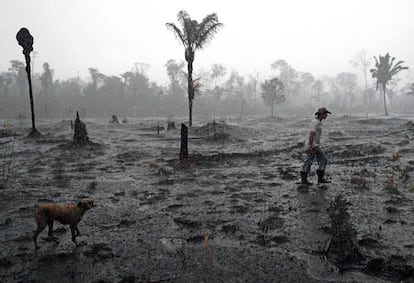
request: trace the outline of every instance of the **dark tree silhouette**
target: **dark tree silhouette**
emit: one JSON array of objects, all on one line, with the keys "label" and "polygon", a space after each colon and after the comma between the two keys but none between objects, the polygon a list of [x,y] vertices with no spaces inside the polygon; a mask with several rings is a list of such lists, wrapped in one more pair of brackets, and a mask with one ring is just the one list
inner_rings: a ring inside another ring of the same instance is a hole
[{"label": "dark tree silhouette", "polygon": [[398,73],[403,70],[408,69],[408,67],[403,67],[402,65],[405,61],[398,61],[394,65],[395,57],[390,57],[389,52],[384,56],[379,55],[378,59],[374,56],[376,62],[375,64],[375,68],[369,70],[371,71],[372,77],[376,79],[376,89],[378,90],[380,85],[383,92],[383,100],[385,112],[385,116],[389,116],[386,103],[386,89],[387,85],[392,79]]},{"label": "dark tree silhouette", "polygon": [[214,13],[208,15],[199,23],[195,20],[193,20],[185,10],[181,10],[177,15],[178,22],[182,25],[182,30],[173,23],[166,23],[167,28],[173,31],[173,32],[183,45],[185,49],[185,59],[187,63],[188,89],[189,115],[189,126],[192,127],[192,106],[195,92],[193,78],[192,79],[193,69],[193,64],[195,57],[195,51],[203,48],[220,28],[224,25],[218,21],[218,16]]},{"label": "dark tree silhouette", "polygon": [[26,71],[28,80],[29,88],[30,103],[31,107],[32,125],[32,130],[29,134],[29,137],[38,137],[42,135],[36,130],[35,123],[34,103],[33,96],[31,78],[30,56],[30,52],[33,51],[33,36],[32,36],[27,28],[21,28],[17,34],[16,37],[17,40],[19,45],[23,47],[23,54],[25,55],[26,65]]}]

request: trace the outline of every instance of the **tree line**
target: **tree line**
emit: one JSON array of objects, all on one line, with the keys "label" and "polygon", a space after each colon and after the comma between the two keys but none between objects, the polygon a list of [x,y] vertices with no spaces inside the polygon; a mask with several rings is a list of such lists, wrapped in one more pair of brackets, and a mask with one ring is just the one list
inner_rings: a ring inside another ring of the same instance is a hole
[{"label": "tree line", "polygon": [[[311,73],[298,71],[285,60],[279,59],[269,65],[274,74],[266,79],[258,72],[244,76],[233,70],[229,70],[222,64],[213,64],[209,70],[194,70],[195,52],[205,47],[223,25],[214,13],[206,16],[200,23],[191,18],[186,11],[180,11],[177,16],[178,24],[166,23],[167,27],[174,33],[184,48],[184,61],[169,59],[165,65],[170,84],[162,86],[150,80],[146,73],[149,65],[135,62],[134,67],[118,76],[103,74],[96,68],[89,68],[89,77],[87,81],[78,77],[58,81],[54,77],[54,71],[48,63],[44,63],[42,72],[33,74],[32,79],[37,113],[40,118],[72,118],[78,110],[83,117],[109,117],[114,114],[121,117],[147,117],[151,116],[166,117],[188,115],[191,127],[193,108],[197,116],[217,117],[262,114],[266,111],[273,117],[276,105],[284,105],[276,110],[279,114],[300,112],[323,104],[339,113],[358,113],[378,112],[380,107],[384,107],[384,113],[388,115],[387,104],[399,93],[414,94],[414,83],[398,90],[398,73],[408,68],[388,54],[378,57],[370,57],[364,50],[358,53],[351,63],[364,79],[364,88],[358,87],[358,74],[349,72],[342,72],[333,77],[315,78]],[[29,116],[27,81],[24,62],[12,59],[9,70],[0,72],[0,112],[2,117],[24,118]]]},{"label": "tree line", "polygon": [[[384,112],[384,88],[387,105],[397,96],[397,85],[392,81],[388,81],[385,88],[380,83],[376,92],[376,81],[368,78],[367,88],[358,86],[358,77],[356,73],[342,72],[333,77],[315,78],[311,73],[297,71],[284,60],[277,60],[270,65],[275,75],[265,79],[259,72],[243,76],[234,70],[229,70],[222,64],[213,64],[209,70],[197,70],[196,74],[194,115],[211,118],[225,116],[255,115],[267,113],[267,115],[279,115],[287,113],[297,113],[309,108],[323,104],[339,113],[349,114],[371,112]],[[86,80],[77,76],[64,80],[55,80],[54,71],[48,63],[43,64],[41,73],[35,73],[32,77],[35,100],[35,107],[38,118],[73,118],[77,109],[83,117],[110,117],[114,115],[121,117],[168,117],[188,115],[187,80],[183,62],[170,59],[165,63],[165,69],[169,79],[168,85],[160,85],[150,80],[145,69],[136,64],[129,70],[118,76],[102,74],[97,68],[89,68],[89,76]],[[20,118],[28,118],[30,113],[27,81],[23,62],[11,60],[9,69],[0,73],[0,113],[1,117]],[[414,98],[414,84],[399,89],[400,97],[409,94]]]}]

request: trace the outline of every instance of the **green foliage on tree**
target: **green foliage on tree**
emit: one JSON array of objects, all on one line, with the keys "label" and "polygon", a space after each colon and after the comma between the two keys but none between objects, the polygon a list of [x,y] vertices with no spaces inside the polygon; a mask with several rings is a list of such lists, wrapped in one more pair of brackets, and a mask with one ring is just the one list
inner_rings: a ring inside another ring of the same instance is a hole
[{"label": "green foliage on tree", "polygon": [[265,80],[261,85],[262,91],[262,98],[265,104],[265,105],[270,106],[271,110],[271,115],[273,118],[274,110],[274,105],[283,103],[286,99],[284,93],[285,88],[283,83],[277,78],[273,78],[269,80]]},{"label": "green foliage on tree", "polygon": [[223,24],[219,22],[217,14],[213,13],[208,15],[199,23],[195,20],[194,21],[184,9],[177,13],[177,19],[181,26],[181,29],[173,23],[166,23],[167,28],[171,30],[183,45],[185,50],[185,59],[187,63],[188,89],[189,115],[189,126],[192,126],[192,106],[195,92],[193,78],[193,64],[195,57],[195,52],[198,50],[203,48],[213,37],[223,25]]},{"label": "green foliage on tree", "polygon": [[394,76],[398,74],[401,71],[409,68],[401,65],[405,62],[403,61],[399,61],[395,63],[395,57],[390,57],[389,52],[384,56],[379,55],[378,59],[374,55],[375,61],[375,68],[369,70],[372,74],[372,78],[376,79],[376,88],[377,90],[381,87],[383,95],[383,101],[385,112],[385,116],[389,116],[386,103],[386,95],[387,87],[388,83],[392,80]]}]

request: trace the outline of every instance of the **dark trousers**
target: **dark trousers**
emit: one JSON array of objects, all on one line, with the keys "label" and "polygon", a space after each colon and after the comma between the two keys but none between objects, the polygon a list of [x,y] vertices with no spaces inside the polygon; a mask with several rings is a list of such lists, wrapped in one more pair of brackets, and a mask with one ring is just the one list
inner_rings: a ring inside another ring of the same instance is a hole
[{"label": "dark trousers", "polygon": [[327,165],[328,160],[326,155],[323,151],[319,146],[317,146],[313,148],[312,153],[308,154],[305,154],[304,160],[304,164],[302,170],[302,172],[309,173],[311,168],[311,166],[315,158],[316,158],[317,161],[319,165],[319,170],[323,170],[324,171]]}]

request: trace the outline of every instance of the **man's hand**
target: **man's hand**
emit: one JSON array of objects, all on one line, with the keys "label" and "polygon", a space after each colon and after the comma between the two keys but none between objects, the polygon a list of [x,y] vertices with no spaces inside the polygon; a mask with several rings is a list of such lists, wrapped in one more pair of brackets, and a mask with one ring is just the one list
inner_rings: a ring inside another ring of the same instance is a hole
[{"label": "man's hand", "polygon": [[309,145],[308,146],[306,150],[306,153],[309,154],[311,154],[313,150],[313,146],[311,144]]}]

